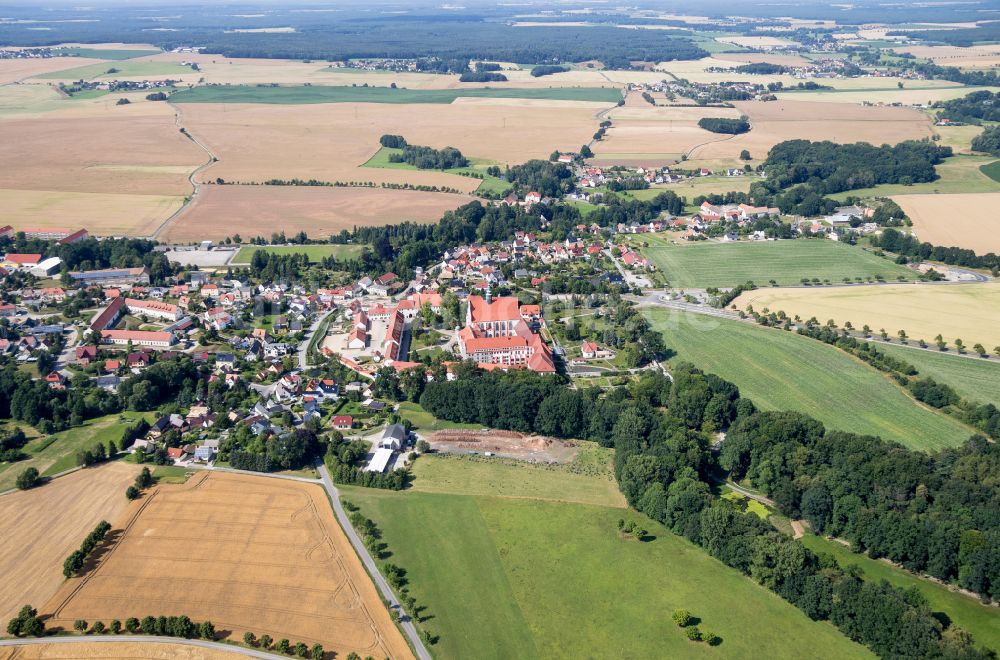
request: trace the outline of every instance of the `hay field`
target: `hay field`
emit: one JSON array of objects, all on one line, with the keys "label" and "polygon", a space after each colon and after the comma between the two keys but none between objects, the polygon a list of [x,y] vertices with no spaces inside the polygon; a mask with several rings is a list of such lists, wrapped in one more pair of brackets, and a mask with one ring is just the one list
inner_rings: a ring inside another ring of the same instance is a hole
[{"label": "hay field", "polygon": [[41,75],[87,65],[98,64],[103,60],[91,58],[82,58],[59,57],[55,58],[15,59],[0,59],[0,83],[5,85],[13,82]]},{"label": "hay field", "polygon": [[49,626],[70,628],[77,617],[92,621],[133,616],[186,614],[195,621],[211,619],[217,630],[238,641],[246,631],[313,644],[317,642],[340,656],[353,652],[380,657],[411,658],[411,652],[384,608],[376,590],[339,526],[321,486],[245,475],[201,473],[182,486],[159,486],[133,504],[115,526],[116,542],[95,568],[82,578],[71,579],[40,611],[53,614]]},{"label": "hay field", "polygon": [[138,466],[122,462],[114,462],[66,475],[30,491],[17,491],[0,497],[0,575],[5,576],[0,585],[0,619],[5,621],[14,616],[19,608],[28,602],[38,608],[63,584],[62,563],[101,519],[115,520],[125,509],[128,503],[123,493],[139,471]]},{"label": "hay field", "polygon": [[905,46],[894,48],[896,51],[909,53],[919,58],[929,59],[936,64],[943,66],[951,66],[968,69],[989,69],[1000,65],[1000,44],[987,44],[968,47],[962,47],[943,45],[927,45]]},{"label": "hay field", "polygon": [[629,94],[625,106],[610,111],[607,116],[614,122],[603,139],[591,146],[599,160],[634,158],[638,155],[662,155],[676,158],[706,143],[729,139],[731,136],[713,133],[700,128],[697,124],[698,120],[705,117],[739,118],[741,112],[732,108],[720,108],[657,106],[650,105],[637,94]]},{"label": "hay field", "polygon": [[135,111],[124,105],[126,112],[83,118],[13,118],[2,122],[4,134],[17,135],[17,140],[0,140],[0,162],[19,164],[16,168],[4,168],[0,175],[0,188],[34,190],[119,193],[153,195],[186,195],[192,191],[186,174],[207,160],[204,151],[177,131],[169,106],[163,108],[168,114],[149,115],[147,109],[140,107]]},{"label": "hay field", "polygon": [[32,226],[41,227],[74,227],[82,223],[93,235],[148,235],[167,217],[183,205],[183,196],[138,195],[126,194],[0,189],[0,205],[4,210],[4,221],[16,227]]},{"label": "hay field", "polygon": [[470,196],[447,193],[361,188],[211,185],[201,188],[199,200],[170,224],[160,240],[184,242],[224,238],[239,233],[244,239],[260,235],[268,238],[279,229],[289,234],[303,230],[313,237],[323,237],[357,226],[373,226],[398,223],[403,221],[436,222],[443,214],[473,200]]},{"label": "hay field", "polygon": [[922,338],[930,344],[939,332],[949,344],[959,337],[971,351],[972,344],[980,342],[989,349],[1000,344],[1000,286],[993,283],[948,285],[897,285],[782,289],[778,288],[764,288],[741,295],[734,303],[741,310],[751,303],[757,311],[765,307],[773,311],[782,310],[791,316],[798,315],[805,319],[815,316],[822,324],[832,317],[839,326],[849,321],[858,329],[867,323],[876,334],[883,327],[893,339],[901,328],[915,342]]},{"label": "hay field", "polygon": [[180,643],[154,643],[130,641],[127,637],[109,637],[88,643],[55,643],[6,647],[0,647],[0,660],[77,660],[82,658],[173,660],[240,660],[247,657],[237,652],[195,647]]},{"label": "hay field", "polygon": [[936,245],[955,246],[971,249],[980,254],[992,252],[1000,254],[1000,215],[992,211],[1000,201],[1000,192],[984,193],[933,195],[907,194],[895,195],[891,198],[898,203],[912,220],[914,232],[920,240]]},{"label": "hay field", "polygon": [[546,100],[540,105],[513,106],[467,103],[445,105],[357,103],[289,105],[253,104],[183,104],[184,125],[221,158],[201,175],[206,181],[221,177],[228,181],[251,182],[275,178],[389,182],[447,186],[471,193],[479,184],[479,180],[433,171],[357,170],[379,150],[379,137],[385,133],[402,134],[410,143],[435,147],[455,146],[468,156],[518,164],[532,158],[547,158],[554,149],[574,151],[590,139],[598,124],[594,107],[549,107]]},{"label": "hay field", "polygon": [[926,114],[907,108],[883,107],[867,107],[837,103],[804,102],[783,100],[775,102],[734,102],[736,109],[750,118],[752,131],[731,138],[707,143],[691,150],[690,159],[737,158],[742,149],[747,149],[758,158],[763,156],[776,144],[789,139],[828,140],[841,143],[868,142],[876,144],[890,143],[894,144],[904,140],[930,137],[932,126]]},{"label": "hay field", "polygon": [[[686,153],[692,161],[734,161],[745,148],[756,158],[763,158],[774,144],[790,139],[831,140],[842,143],[864,141],[876,144],[928,137],[932,134],[930,119],[927,115],[908,108],[870,107],[832,102],[782,101],[773,102],[734,102],[734,108],[719,108],[652,106],[645,102],[614,109],[608,114],[614,122],[604,139],[592,147],[599,158],[638,158],[645,154],[662,157]],[[736,117],[747,115],[752,125],[750,132],[736,136],[712,133],[697,126],[698,119],[704,117]]]}]

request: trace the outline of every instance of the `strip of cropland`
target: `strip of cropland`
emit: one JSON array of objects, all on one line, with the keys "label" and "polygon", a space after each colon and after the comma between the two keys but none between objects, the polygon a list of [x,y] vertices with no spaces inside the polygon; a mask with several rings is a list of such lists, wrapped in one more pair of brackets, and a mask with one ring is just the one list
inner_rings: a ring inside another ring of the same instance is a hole
[{"label": "strip of cropland", "polygon": [[253,103],[286,104],[342,103],[351,102],[414,104],[448,104],[461,97],[535,99],[602,102],[615,103],[621,98],[621,92],[615,87],[585,87],[529,89],[503,88],[450,89],[435,90],[380,87],[326,86],[201,86],[179,91],[171,95],[170,100],[176,103]]},{"label": "strip of cropland", "polygon": [[751,281],[764,286],[771,280],[782,285],[799,284],[803,278],[839,283],[845,278],[874,278],[879,275],[889,282],[899,278],[916,279],[916,272],[856,247],[829,240],[798,240],[716,243],[703,242],[685,245],[671,245],[662,239],[643,236],[635,240],[650,245],[642,250],[673,287],[729,287]]},{"label": "strip of cropland", "polygon": [[[352,487],[343,488],[344,495],[379,526],[392,562],[406,570],[407,587],[428,618],[421,625],[440,639],[432,649],[437,658],[648,657],[694,657],[703,654],[721,658],[813,656],[818,643],[833,657],[870,657],[866,650],[843,637],[830,624],[811,621],[798,609],[642,515],[623,509],[619,494],[599,505],[554,501],[548,497],[572,476],[575,481],[585,478],[563,468],[512,462],[468,461],[453,458],[425,457],[418,459],[415,485],[432,492],[392,492]],[[714,632],[724,640],[717,648],[694,644],[669,619],[671,611],[686,608],[700,618],[700,629]],[[636,521],[650,532],[642,542],[621,537],[616,524],[620,518]],[[754,617],[735,617],[732,612],[752,610]],[[502,493],[489,485],[499,480],[506,485]],[[605,476],[589,476],[598,488]]]},{"label": "strip of cropland", "polygon": [[760,408],[774,410],[794,410],[810,415],[832,429],[880,436],[884,439],[899,442],[913,449],[928,450],[962,444],[974,433],[972,429],[947,416],[918,404],[885,376],[836,348],[790,332],[759,327],[748,323],[664,309],[645,310],[655,329],[663,333],[665,345],[677,353],[673,361],[688,361],[700,368],[732,382]]}]

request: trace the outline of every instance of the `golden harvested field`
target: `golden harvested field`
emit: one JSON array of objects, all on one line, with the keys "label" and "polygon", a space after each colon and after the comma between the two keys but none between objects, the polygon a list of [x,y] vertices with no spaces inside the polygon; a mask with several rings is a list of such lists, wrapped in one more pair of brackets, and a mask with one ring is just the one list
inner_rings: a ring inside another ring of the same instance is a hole
[{"label": "golden harvested field", "polygon": [[321,486],[246,475],[201,473],[180,486],[159,486],[137,501],[115,525],[115,541],[98,565],[83,577],[71,579],[40,611],[53,616],[48,625],[70,629],[78,617],[89,621],[149,615],[189,615],[194,621],[211,620],[219,632],[240,641],[245,631],[312,644],[318,643],[342,657],[353,651],[378,657],[409,658],[413,656],[385,609],[376,590],[337,523]]},{"label": "golden harvested field", "polygon": [[991,252],[1000,254],[1000,214],[991,211],[1000,201],[1000,193],[964,193],[966,194],[920,195],[895,195],[891,198],[898,203],[912,220],[915,234],[921,240],[935,245],[954,246],[971,249],[980,254]]},{"label": "golden harvested field", "polygon": [[832,317],[839,326],[849,321],[858,329],[867,323],[876,334],[883,327],[893,339],[901,328],[914,341],[923,339],[929,343],[940,333],[949,343],[960,337],[969,349],[978,341],[990,350],[1000,343],[1000,286],[994,283],[972,284],[928,284],[792,288],[764,288],[741,295],[734,303],[742,310],[751,303],[757,311],[766,307],[773,311],[782,310],[791,316],[798,315],[805,319],[815,316],[822,324]]},{"label": "golden harvested field", "polygon": [[0,620],[7,621],[26,603],[39,608],[63,584],[62,564],[66,557],[79,546],[86,535],[103,519],[113,521],[123,512],[128,503],[123,492],[134,480],[139,469],[136,465],[114,461],[105,465],[75,472],[28,491],[17,491],[0,497],[0,519],[2,526],[0,537],[0,575],[4,576],[0,584]]},{"label": "golden harvested field", "polygon": [[94,235],[148,235],[167,217],[183,204],[183,196],[138,195],[122,194],[0,189],[0,205],[4,210],[4,221],[16,227],[32,226],[39,227],[75,227],[82,223]]},{"label": "golden harvested field", "polygon": [[790,139],[829,140],[841,143],[866,142],[877,144],[889,143],[894,144],[903,140],[929,137],[932,133],[930,119],[924,114],[908,108],[880,107],[867,107],[837,103],[814,103],[798,101],[763,102],[734,102],[736,109],[749,117],[752,127],[750,132],[733,137],[723,136],[718,140],[693,149],[690,154],[690,159],[737,158],[742,149],[748,149],[755,158],[761,158],[777,143]]},{"label": "golden harvested field", "polygon": [[943,45],[933,45],[901,46],[893,50],[910,53],[919,58],[929,59],[936,64],[943,66],[951,66],[969,69],[983,69],[992,68],[1000,64],[1000,45],[996,44],[978,45],[968,47],[962,47]]},{"label": "golden harvested field", "polygon": [[172,660],[237,660],[247,657],[236,652],[196,647],[180,643],[153,643],[132,641],[125,637],[109,637],[86,643],[54,643],[13,647],[0,647],[0,660],[78,660],[82,658]]},{"label": "golden harvested field", "polygon": [[604,139],[591,147],[600,160],[631,160],[643,154],[668,156],[676,158],[702,144],[725,139],[729,136],[709,132],[697,126],[698,119],[705,117],[724,117],[739,118],[740,111],[730,108],[680,107],[676,106],[651,106],[638,94],[633,93],[628,95],[625,106],[613,110],[607,115],[613,122]]},{"label": "golden harvested field", "polygon": [[714,59],[730,62],[736,65],[751,63],[759,63],[763,62],[786,66],[800,66],[809,64],[810,60],[798,54],[746,52],[748,53],[718,53],[712,56]]},{"label": "golden harvested field", "polygon": [[325,236],[358,226],[374,226],[399,223],[403,221],[436,222],[443,214],[473,200],[467,195],[401,190],[358,188],[208,185],[201,188],[198,201],[187,209],[167,227],[160,240],[186,242],[224,238],[238,233],[245,238],[257,236],[270,237],[273,232],[284,231],[289,235],[302,230],[314,237]]},{"label": "golden harvested field", "polygon": [[100,63],[105,60],[77,57],[60,57],[56,58],[6,59],[0,59],[0,84],[7,84],[35,76],[86,65]]},{"label": "golden harvested field", "polygon": [[[592,146],[599,159],[637,159],[644,153],[662,157],[687,153],[692,161],[734,161],[745,148],[757,159],[763,159],[771,147],[780,142],[797,138],[843,142],[869,141],[878,144],[931,136],[931,121],[927,115],[908,108],[872,107],[835,103],[814,103],[798,101],[756,102],[735,102],[735,108],[722,108],[651,106],[640,98],[640,102],[612,110],[609,114],[614,123],[603,140]],[[708,132],[698,127],[697,120],[703,117],[738,117],[745,114],[750,118],[752,129],[749,133],[733,136]],[[629,100],[638,95],[630,94]]]},{"label": "golden harvested field", "polygon": [[49,118],[31,119],[13,118],[0,122],[4,134],[17,136],[17,140],[0,140],[0,162],[18,164],[0,171],[0,188],[35,190],[120,193],[158,195],[186,195],[192,191],[186,174],[207,160],[204,152],[189,139],[179,133],[170,114],[149,115],[147,110],[136,103],[137,111],[126,105],[119,108],[125,112],[87,118]]},{"label": "golden harvested field", "polygon": [[439,172],[373,168],[357,169],[379,150],[379,137],[385,133],[402,134],[410,143],[435,147],[455,146],[468,156],[518,164],[532,158],[547,158],[554,149],[575,151],[590,138],[598,125],[597,108],[538,105],[511,106],[496,104],[460,103],[443,105],[339,103],[333,104],[278,105],[258,104],[186,104],[183,108],[183,124],[219,156],[220,161],[203,172],[204,180],[223,179],[242,182],[295,178],[335,181],[368,181],[450,186],[469,193],[479,185],[479,180]]}]

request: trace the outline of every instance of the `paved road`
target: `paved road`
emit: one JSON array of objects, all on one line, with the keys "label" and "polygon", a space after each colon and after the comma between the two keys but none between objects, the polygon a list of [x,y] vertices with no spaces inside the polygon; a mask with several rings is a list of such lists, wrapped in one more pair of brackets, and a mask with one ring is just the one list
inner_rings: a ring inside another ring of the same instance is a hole
[{"label": "paved road", "polygon": [[[766,329],[783,330],[769,326],[760,326],[751,315],[741,318],[738,314],[727,309],[714,308],[706,304],[693,304],[678,300],[671,300],[667,298],[662,290],[647,291],[643,296],[626,296],[625,298],[636,303],[638,307],[650,308],[655,307],[670,309],[753,324]],[[857,339],[876,344],[891,345],[901,348],[934,353],[942,353],[951,357],[976,360],[989,360],[998,361],[993,358],[984,358],[970,349],[966,349],[966,353],[959,353],[953,349],[945,351],[938,351],[934,345],[928,344],[928,348],[923,348],[913,339],[908,339],[905,344],[897,340],[883,340],[879,335],[865,336],[859,331],[853,331],[848,334]]]},{"label": "paved road", "polygon": [[777,508],[776,502],[766,497],[752,492],[741,487],[730,481],[726,481],[725,485],[735,492],[748,498],[759,502],[765,505],[773,508]]},{"label": "paved road", "polygon": [[178,638],[141,635],[101,636],[87,636],[48,637],[0,640],[0,648],[5,647],[28,646],[43,644],[105,644],[124,643],[128,644],[143,643],[163,643],[190,646],[231,653],[267,660],[272,660],[277,657],[289,657],[281,654],[216,642]]},{"label": "paved road", "polygon": [[397,609],[401,614],[400,625],[416,651],[417,657],[421,660],[431,660],[431,656],[420,637],[411,619],[404,611],[386,580],[379,571],[377,565],[351,524],[346,511],[341,503],[339,493],[333,483],[325,465],[319,464],[318,468],[325,488],[332,503],[336,515],[345,532],[385,600],[389,602],[389,607]]}]

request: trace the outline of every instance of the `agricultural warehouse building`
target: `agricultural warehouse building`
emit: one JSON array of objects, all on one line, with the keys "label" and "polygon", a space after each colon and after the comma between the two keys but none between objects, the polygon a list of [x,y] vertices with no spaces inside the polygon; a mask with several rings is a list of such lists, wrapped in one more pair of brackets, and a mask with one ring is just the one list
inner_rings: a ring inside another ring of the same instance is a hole
[{"label": "agricultural warehouse building", "polygon": [[101,335],[102,343],[107,343],[121,345],[126,345],[130,342],[135,345],[140,345],[155,348],[166,348],[172,345],[175,341],[174,335],[168,332],[146,331],[112,330],[102,330]]},{"label": "agricultural warehouse building", "polygon": [[115,298],[107,307],[95,316],[90,326],[91,331],[99,332],[114,326],[121,317],[126,311],[124,298]]},{"label": "agricultural warehouse building", "polygon": [[89,232],[85,229],[80,229],[56,241],[58,245],[67,245],[89,237]]},{"label": "agricultural warehouse building", "polygon": [[387,448],[378,448],[374,453],[371,459],[365,469],[365,471],[384,473],[394,454],[394,450]]},{"label": "agricultural warehouse building", "polygon": [[110,269],[76,272],[69,275],[76,282],[82,285],[136,284],[140,283],[149,284],[149,269],[143,266],[138,268]]},{"label": "agricultural warehouse building", "polygon": [[385,448],[397,450],[403,447],[406,443],[408,435],[405,427],[400,424],[393,424],[386,427],[378,443],[378,448]]},{"label": "agricultural warehouse building", "polygon": [[67,237],[74,233],[73,230],[65,228],[43,228],[29,227],[18,230],[24,233],[26,238],[32,239],[51,240],[59,240]]},{"label": "agricultural warehouse building", "polygon": [[31,269],[31,273],[39,277],[47,277],[56,273],[60,270],[60,266],[62,262],[61,258],[57,257],[50,257],[41,261]]}]

